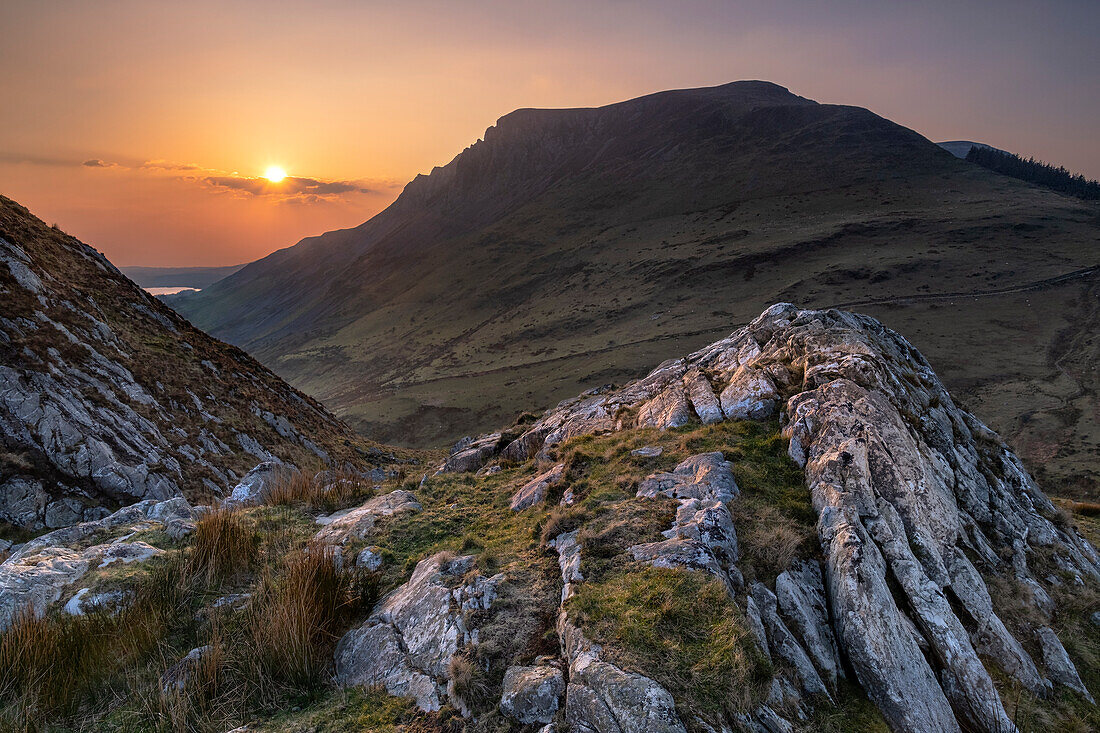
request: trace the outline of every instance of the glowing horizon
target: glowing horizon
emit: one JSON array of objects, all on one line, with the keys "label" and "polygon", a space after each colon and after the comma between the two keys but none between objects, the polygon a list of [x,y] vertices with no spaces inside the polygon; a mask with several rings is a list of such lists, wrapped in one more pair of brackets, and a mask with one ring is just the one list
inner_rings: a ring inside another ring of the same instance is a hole
[{"label": "glowing horizon", "polygon": [[[0,192],[102,251],[118,265],[221,265],[253,260],[314,234],[360,224],[389,204],[412,177],[448,162],[501,116],[517,108],[597,106],[665,89],[713,85],[743,79],[767,79],[820,102],[861,105],[935,140],[970,139],[1040,158],[1095,178],[1100,176],[1100,98],[1094,91],[1094,36],[1100,24],[1100,4],[1063,0],[1040,8],[1018,1],[870,5],[848,0],[824,8],[790,0],[615,4],[567,2],[537,6],[494,0],[460,5],[418,0],[400,4],[335,0],[275,11],[256,0],[165,5],[123,0],[67,5],[64,14],[46,4],[17,1],[0,5],[0,57],[9,73],[0,118]],[[284,177],[265,176],[271,166],[283,168]]]}]

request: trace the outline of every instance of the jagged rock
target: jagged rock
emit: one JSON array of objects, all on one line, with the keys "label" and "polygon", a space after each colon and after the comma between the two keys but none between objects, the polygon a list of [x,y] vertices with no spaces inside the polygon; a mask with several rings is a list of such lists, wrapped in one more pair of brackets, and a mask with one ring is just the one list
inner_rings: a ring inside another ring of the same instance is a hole
[{"label": "jagged rock", "polygon": [[740,493],[732,472],[732,464],[725,460],[721,452],[711,452],[690,457],[677,466],[672,472],[655,474],[644,479],[640,485],[637,493],[638,497],[653,498],[660,496],[681,499],[709,499],[725,502],[730,501]]},{"label": "jagged rock", "polygon": [[526,484],[513,496],[510,507],[514,511],[521,511],[544,501],[548,489],[563,479],[565,467],[564,463],[558,463],[546,471],[533,478]]},{"label": "jagged rock", "polygon": [[826,604],[825,591],[820,569],[815,562],[804,562],[778,575],[776,582],[776,594],[778,605],[783,617],[793,629],[823,680],[832,690],[836,689],[837,679],[844,676]]},{"label": "jagged rock", "polygon": [[1090,703],[1095,704],[1095,700],[1083,683],[1076,668],[1058,637],[1053,630],[1048,627],[1041,627],[1036,632],[1036,636],[1039,642],[1044,664],[1051,678],[1055,682],[1063,685],[1085,697]]},{"label": "jagged rock", "polygon": [[709,380],[702,370],[693,367],[684,375],[684,383],[691,404],[703,424],[711,424],[720,422],[725,418],[719,400],[716,396]]},{"label": "jagged rock", "polygon": [[952,590],[962,603],[970,617],[970,637],[977,651],[995,659],[1004,671],[1013,676],[1035,695],[1044,696],[1050,691],[1050,683],[1041,676],[1033,661],[1018,640],[1013,637],[995,611],[987,589],[978,572],[963,553],[956,549],[949,561],[949,569],[952,579]]},{"label": "jagged rock", "polygon": [[224,503],[228,506],[238,506],[261,503],[267,491],[273,486],[280,482],[287,480],[295,469],[281,462],[275,461],[264,461],[257,465],[248,472],[234,488]]},{"label": "jagged rock", "polygon": [[638,427],[654,427],[664,430],[670,428],[686,425],[693,418],[693,412],[688,400],[683,384],[678,381],[674,381],[649,401],[642,405],[639,411],[637,422]]},{"label": "jagged rock", "polygon": [[[1100,556],[1077,532],[1051,522],[1055,509],[1000,439],[974,416],[956,406],[926,361],[905,339],[870,318],[837,311],[811,311],[780,303],[731,335],[678,361],[666,362],[649,375],[620,389],[562,403],[541,418],[504,450],[528,456],[545,453],[565,437],[616,429],[622,416],[654,399],[679,375],[698,369],[726,383],[720,402],[727,417],[754,418],[781,410],[791,458],[804,467],[825,559],[825,589],[840,652],[849,659],[857,679],[894,729],[915,731],[1012,730],[1001,700],[977,652],[988,654],[1031,689],[1041,689],[1022,648],[994,614],[966,623],[956,615],[981,616],[989,593],[981,575],[956,558],[968,553],[981,560],[984,572],[1010,574],[1044,615],[1054,613],[1053,601],[1033,576],[1032,563],[1052,556],[1057,570],[1100,581]],[[684,496],[678,471],[644,480],[639,496]],[[1007,571],[1000,557],[1012,558]]]},{"label": "jagged rock", "polygon": [[649,458],[658,457],[663,454],[663,449],[659,446],[644,446],[644,447],[632,450],[630,455],[637,457]]},{"label": "jagged rock", "polygon": [[373,497],[358,508],[337,512],[331,515],[319,517],[316,522],[326,526],[315,534],[315,540],[322,543],[334,545],[344,544],[351,539],[364,539],[374,527],[378,517],[420,511],[422,507],[412,492],[399,489],[392,492]]},{"label": "jagged rock", "polygon": [[734,375],[732,380],[720,395],[722,409],[727,419],[759,419],[767,417],[774,411],[778,394],[772,379],[764,372],[743,365]]},{"label": "jagged rock", "polygon": [[808,695],[822,695],[832,700],[831,695],[806,652],[779,616],[777,612],[777,600],[774,594],[765,586],[759,583],[754,583],[751,588],[752,595],[760,614],[773,657],[778,657],[792,666],[799,679],[803,691]]},{"label": "jagged rock", "polygon": [[[177,498],[162,502],[147,500],[125,508],[103,518],[55,530],[25,543],[0,564],[0,632],[25,608],[40,616],[72,586],[90,571],[119,562],[126,563],[143,561],[160,554],[162,550],[140,541],[125,541],[129,534],[146,529],[164,529],[191,521],[192,511],[183,498]],[[120,527],[128,527],[129,531],[124,537],[97,544],[93,542],[97,535],[106,535]],[[81,599],[73,609],[83,608]]]},{"label": "jagged rock", "polygon": [[[448,692],[449,663],[460,647],[471,642],[477,636],[466,625],[467,612],[490,607],[502,576],[462,578],[473,566],[474,556],[453,557],[446,553],[438,553],[418,563],[410,580],[381,600],[365,623],[344,635],[335,651],[336,681],[342,686],[381,686],[393,695],[413,698],[421,709],[428,711],[439,709]],[[452,702],[462,709],[462,702],[452,695]]]},{"label": "jagged rock", "polygon": [[561,670],[554,666],[544,665],[525,667],[514,666],[508,668],[504,676],[502,697],[500,703],[500,709],[506,715],[524,724],[551,723],[554,719],[559,706],[559,701],[565,690],[565,681]]},{"label": "jagged rock", "polygon": [[489,457],[495,455],[498,450],[502,437],[499,432],[474,439],[467,437],[457,443],[441,469],[446,472],[464,472],[475,471],[481,468]]}]

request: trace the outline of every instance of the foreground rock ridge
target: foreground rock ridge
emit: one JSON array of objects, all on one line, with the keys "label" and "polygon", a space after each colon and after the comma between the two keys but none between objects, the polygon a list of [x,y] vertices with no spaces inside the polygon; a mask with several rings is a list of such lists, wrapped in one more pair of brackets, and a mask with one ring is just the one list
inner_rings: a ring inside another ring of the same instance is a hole
[{"label": "foreground rock ridge", "polygon": [[[623,386],[596,388],[496,433],[462,439],[450,451],[386,457],[370,472],[339,465],[313,473],[270,458],[257,463],[209,506],[174,494],[84,513],[84,520],[0,547],[0,726],[28,721],[31,729],[153,729],[166,713],[190,729],[269,731],[345,729],[445,731],[449,733],[793,733],[860,730],[1002,732],[1097,728],[1100,556],[1071,520],[1050,502],[999,437],[953,401],[925,359],[904,338],[868,316],[780,303],[729,336]],[[50,706],[71,687],[84,696],[77,713]],[[98,654],[64,664],[66,639]],[[93,413],[116,429],[113,410]],[[60,367],[46,374],[62,385]]]},{"label": "foreground rock ridge", "polygon": [[293,389],[241,351],[208,337],[120,274],[100,253],[38,220],[18,204],[0,196],[0,440],[0,520],[34,531],[102,518],[113,508],[143,499],[163,500],[176,496],[218,497],[232,489],[242,475],[259,461],[313,462],[342,460],[351,450],[352,433],[316,402]]},{"label": "foreground rock ridge", "polygon": [[[776,690],[751,718],[726,722],[767,730],[789,730],[804,708],[823,703],[848,669],[895,731],[1016,730],[993,679],[1005,675],[1040,697],[1060,684],[1093,701],[1050,623],[1058,612],[1047,590],[1051,584],[1094,587],[1100,579],[1100,555],[1063,519],[1007,446],[973,415],[955,404],[923,356],[901,336],[871,318],[835,310],[815,311],[779,303],[737,332],[682,359],[665,362],[646,377],[619,389],[601,388],[561,403],[518,434],[496,434],[458,443],[444,470],[476,470],[504,459],[554,462],[556,448],[579,436],[645,427],[674,428],[695,421],[761,419],[778,414],[791,459],[803,468],[817,522],[821,558],[780,574],[773,590],[758,582],[745,589],[737,569],[736,534],[724,506],[738,491],[730,476],[724,479],[721,456],[699,455],[668,473],[655,475],[640,484],[639,497],[664,495],[682,502],[668,541],[632,548],[636,559],[666,566],[702,569],[721,577],[748,617],[765,653],[780,664]],[[571,624],[563,606],[559,632],[569,674],[565,708],[574,731],[683,730],[669,695],[652,681],[601,667],[599,649]],[[574,533],[557,538],[566,601],[581,578],[581,548]],[[1004,615],[1007,600],[1027,606],[1035,621],[1025,624]],[[1014,600],[990,594],[992,580],[1012,588]],[[797,691],[795,710],[781,704],[784,689]]]}]

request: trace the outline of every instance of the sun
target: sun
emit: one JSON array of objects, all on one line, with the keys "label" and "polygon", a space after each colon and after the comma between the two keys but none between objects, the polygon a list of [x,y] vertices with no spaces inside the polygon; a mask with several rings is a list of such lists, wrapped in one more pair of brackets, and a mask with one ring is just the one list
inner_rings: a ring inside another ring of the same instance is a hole
[{"label": "sun", "polygon": [[270,166],[265,169],[264,177],[273,183],[277,183],[283,180],[287,175],[284,169],[278,166]]}]

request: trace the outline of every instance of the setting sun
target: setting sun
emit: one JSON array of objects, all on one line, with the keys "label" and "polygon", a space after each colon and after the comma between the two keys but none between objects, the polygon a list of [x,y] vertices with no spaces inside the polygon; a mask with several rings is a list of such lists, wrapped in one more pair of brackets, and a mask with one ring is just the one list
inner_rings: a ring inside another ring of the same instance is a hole
[{"label": "setting sun", "polygon": [[276,166],[270,166],[265,170],[264,177],[273,183],[277,183],[281,181],[286,177],[286,173],[283,168]]}]

